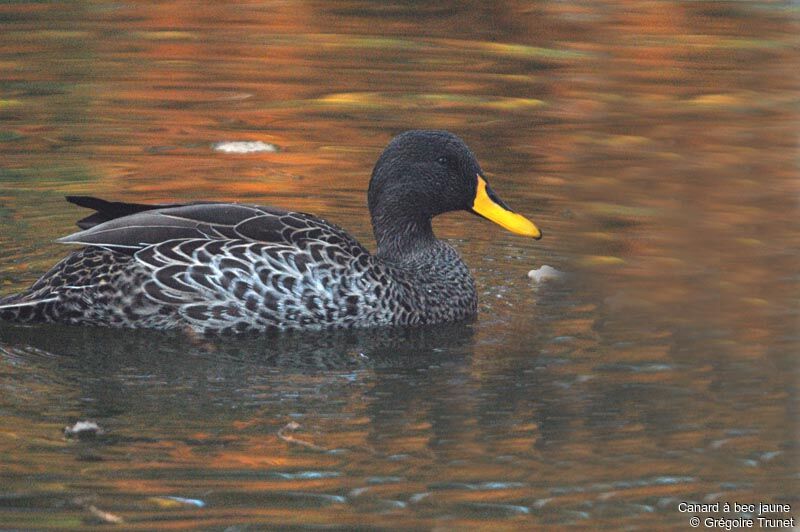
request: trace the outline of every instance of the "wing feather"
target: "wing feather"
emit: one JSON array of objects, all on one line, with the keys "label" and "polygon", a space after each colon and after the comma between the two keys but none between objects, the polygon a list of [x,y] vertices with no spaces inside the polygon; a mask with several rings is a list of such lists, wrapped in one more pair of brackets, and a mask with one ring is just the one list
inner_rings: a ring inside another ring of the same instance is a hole
[{"label": "wing feather", "polygon": [[341,228],[309,214],[281,210],[270,207],[229,203],[199,203],[180,205],[153,206],[108,202],[94,198],[84,198],[77,204],[98,209],[98,219],[108,219],[58,240],[62,243],[104,247],[128,253],[167,241],[200,239],[217,240],[239,240],[290,245],[302,248],[313,242],[324,242],[346,249],[352,253],[365,253],[365,249]]},{"label": "wing feather", "polygon": [[360,276],[371,259],[368,251],[342,229],[312,215],[259,206],[224,203],[204,203],[168,206],[113,204],[99,200],[81,202],[104,209],[97,218],[110,218],[59,241],[108,248],[129,256],[148,273],[142,287],[147,299],[176,309],[197,330],[235,330],[283,328],[330,323],[342,325],[355,318],[354,309],[376,304],[370,291],[354,295],[352,288],[362,282]]}]

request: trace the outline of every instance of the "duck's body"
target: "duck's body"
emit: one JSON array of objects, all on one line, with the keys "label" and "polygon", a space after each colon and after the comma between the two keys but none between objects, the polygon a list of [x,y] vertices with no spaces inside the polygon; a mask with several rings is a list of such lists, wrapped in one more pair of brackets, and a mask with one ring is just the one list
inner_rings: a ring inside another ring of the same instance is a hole
[{"label": "duck's body", "polygon": [[332,328],[433,323],[467,318],[476,312],[476,294],[470,273],[453,248],[441,240],[404,263],[393,263],[374,256],[340,228],[310,215],[247,205],[215,203],[160,207],[112,204],[91,198],[69,198],[72,202],[96,207],[105,218],[120,210],[148,209],[94,226],[61,241],[88,245],[68,256],[24,293],[0,304],[0,316],[11,321],[44,321],[139,328],[173,329],[187,326],[202,332],[239,332],[299,328]]},{"label": "duck's body", "polygon": [[[432,236],[431,218],[439,213],[466,207],[492,219],[495,207],[507,213],[513,223],[522,224],[487,187],[470,152],[457,137],[443,132],[409,132],[394,139],[377,163],[370,186],[370,208],[379,248],[374,256],[342,229],[311,215],[266,207],[225,203],[203,203],[164,206],[114,203],[88,197],[70,197],[69,201],[98,211],[78,224],[84,229],[60,241],[86,246],[66,257],[25,292],[0,300],[0,319],[18,322],[54,322],[136,328],[175,329],[188,328],[205,333],[429,324],[465,319],[475,315],[477,307],[476,289],[468,269],[452,247]],[[474,176],[471,190],[457,190],[462,174]],[[538,230],[532,226],[509,228],[538,238]],[[443,153],[436,161],[443,168],[429,166],[431,157]],[[489,198],[487,205],[478,206],[478,196]],[[443,186],[446,194],[435,194]]]}]

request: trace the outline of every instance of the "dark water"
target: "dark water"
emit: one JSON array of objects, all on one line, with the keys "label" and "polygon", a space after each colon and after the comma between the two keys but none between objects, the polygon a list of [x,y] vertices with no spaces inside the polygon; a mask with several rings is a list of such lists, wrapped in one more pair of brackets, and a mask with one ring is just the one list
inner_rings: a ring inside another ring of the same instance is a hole
[{"label": "dark water", "polygon": [[[0,16],[0,292],[9,294],[26,286],[67,251],[54,243],[83,213],[63,201],[64,194],[93,194],[120,200],[168,201],[210,198],[271,204],[317,213],[344,226],[372,247],[364,194],[372,164],[391,135],[408,128],[444,128],[466,139],[502,197],[544,229],[542,242],[524,240],[467,214],[449,214],[437,222],[438,234],[454,243],[473,269],[481,294],[481,315],[475,323],[425,329],[283,336],[219,341],[143,332],[0,326],[0,528],[81,527],[122,518],[124,527],[149,529],[195,526],[234,530],[302,526],[520,529],[571,524],[589,528],[686,528],[691,514],[678,512],[679,502],[785,502],[798,519],[798,221],[798,6],[790,2],[447,2],[428,7],[416,2],[253,2],[227,6],[175,1],[146,4],[79,2],[3,3]],[[279,146],[276,153],[225,154],[212,147],[222,141],[261,141]],[[91,442],[63,438],[63,428],[79,420],[94,420],[106,431]],[[569,274],[561,280],[536,285],[525,274],[545,264]]]}]

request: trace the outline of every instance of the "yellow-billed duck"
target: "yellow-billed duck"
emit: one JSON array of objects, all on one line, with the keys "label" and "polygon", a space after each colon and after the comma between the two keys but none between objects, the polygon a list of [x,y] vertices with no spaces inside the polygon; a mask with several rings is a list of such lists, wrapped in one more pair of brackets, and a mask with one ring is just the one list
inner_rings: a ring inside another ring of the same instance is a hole
[{"label": "yellow-billed duck", "polygon": [[472,152],[459,137],[444,131],[407,131],[394,138],[379,157],[369,183],[368,204],[378,248],[374,255],[340,227],[309,214],[253,205],[204,202],[185,204],[151,205],[111,202],[87,196],[69,196],[69,202],[97,211],[77,223],[82,230],[58,241],[80,246],[24,292],[0,300],[0,319],[15,322],[47,322],[137,328],[172,329],[188,328],[205,333],[431,324],[471,318],[477,311],[477,297],[472,275],[454,248],[434,237],[431,218],[450,211],[465,210],[488,219],[517,234],[538,239],[542,234],[533,223],[513,211],[493,192]]}]

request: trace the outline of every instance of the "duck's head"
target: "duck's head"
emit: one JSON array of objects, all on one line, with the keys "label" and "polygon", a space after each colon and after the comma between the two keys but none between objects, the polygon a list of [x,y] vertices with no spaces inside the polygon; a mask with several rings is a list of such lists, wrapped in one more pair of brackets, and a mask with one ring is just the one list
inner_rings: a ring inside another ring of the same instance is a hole
[{"label": "duck's head", "polygon": [[430,223],[434,216],[450,211],[465,210],[486,218],[516,234],[539,239],[543,235],[532,222],[511,210],[509,206],[496,195],[489,185],[475,157],[463,140],[451,133],[444,131],[412,130],[396,136],[385,149],[376,163],[369,186],[368,203],[380,251],[406,236],[421,238],[433,238]]}]

